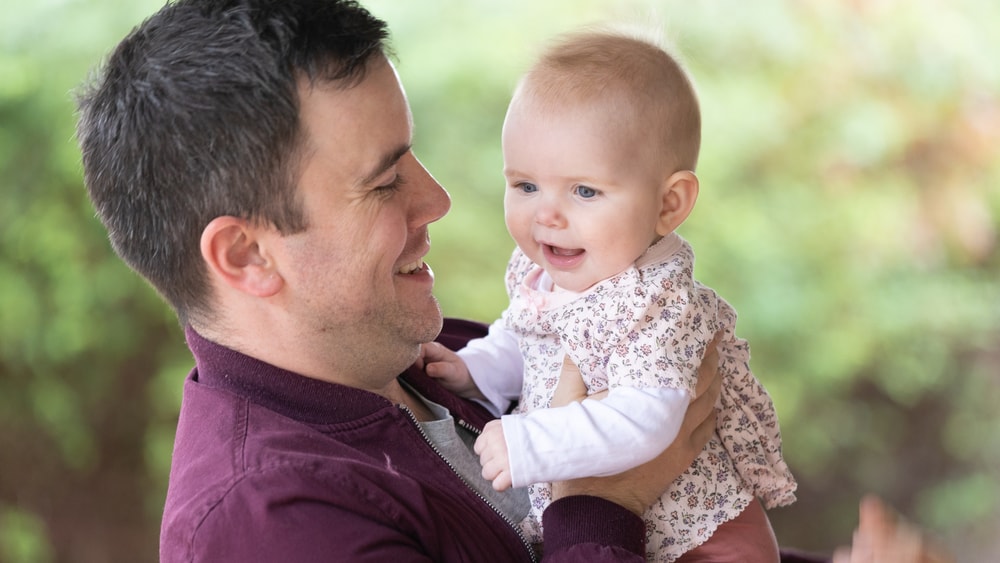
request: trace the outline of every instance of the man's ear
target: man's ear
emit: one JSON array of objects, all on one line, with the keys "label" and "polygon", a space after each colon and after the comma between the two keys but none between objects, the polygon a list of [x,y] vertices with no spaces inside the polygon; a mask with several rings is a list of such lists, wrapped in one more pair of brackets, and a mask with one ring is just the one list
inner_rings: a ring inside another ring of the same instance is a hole
[{"label": "man's ear", "polygon": [[693,171],[684,170],[673,173],[661,186],[660,197],[661,210],[656,227],[657,235],[664,236],[672,232],[683,223],[693,209],[699,193],[699,182]]},{"label": "man's ear", "polygon": [[247,220],[231,216],[221,216],[212,220],[203,230],[200,243],[201,254],[206,263],[211,275],[223,283],[239,291],[258,297],[270,297],[279,291],[283,284],[283,279],[277,269],[273,259],[266,250],[266,245],[261,244],[266,229],[252,224]]}]

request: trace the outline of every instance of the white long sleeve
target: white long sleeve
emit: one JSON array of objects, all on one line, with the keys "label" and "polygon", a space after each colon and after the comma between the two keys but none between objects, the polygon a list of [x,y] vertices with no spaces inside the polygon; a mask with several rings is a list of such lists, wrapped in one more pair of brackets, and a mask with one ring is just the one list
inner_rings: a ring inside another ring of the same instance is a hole
[{"label": "white long sleeve", "polygon": [[477,401],[498,417],[507,412],[511,404],[519,398],[522,389],[523,375],[523,358],[520,351],[516,335],[503,327],[503,321],[499,320],[491,324],[487,336],[469,341],[458,353],[465,363],[473,380],[488,402]]},{"label": "white long sleeve", "polygon": [[690,400],[689,394],[681,389],[620,387],[611,390],[604,400],[587,400],[556,408],[538,409],[526,414],[508,415],[501,417],[510,461],[513,486],[520,487],[534,483],[615,474],[653,459],[675,439]]}]

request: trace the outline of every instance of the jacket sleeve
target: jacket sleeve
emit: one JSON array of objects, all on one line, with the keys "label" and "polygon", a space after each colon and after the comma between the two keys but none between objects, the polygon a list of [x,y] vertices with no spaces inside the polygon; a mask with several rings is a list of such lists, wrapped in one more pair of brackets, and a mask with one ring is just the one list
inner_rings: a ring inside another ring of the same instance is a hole
[{"label": "jacket sleeve", "polygon": [[606,562],[625,562],[640,563],[645,562],[645,526],[642,519],[615,503],[594,496],[572,496],[554,501],[543,513],[544,563],[567,563],[583,561],[599,563]]}]

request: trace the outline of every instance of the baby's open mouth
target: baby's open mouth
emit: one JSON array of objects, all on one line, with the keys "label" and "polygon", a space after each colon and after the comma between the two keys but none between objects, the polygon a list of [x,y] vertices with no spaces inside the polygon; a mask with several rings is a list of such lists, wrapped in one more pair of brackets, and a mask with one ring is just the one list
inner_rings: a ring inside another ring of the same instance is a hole
[{"label": "baby's open mouth", "polygon": [[549,248],[553,255],[557,256],[561,256],[568,257],[575,256],[583,253],[585,251],[582,249],[568,249],[549,245]]}]

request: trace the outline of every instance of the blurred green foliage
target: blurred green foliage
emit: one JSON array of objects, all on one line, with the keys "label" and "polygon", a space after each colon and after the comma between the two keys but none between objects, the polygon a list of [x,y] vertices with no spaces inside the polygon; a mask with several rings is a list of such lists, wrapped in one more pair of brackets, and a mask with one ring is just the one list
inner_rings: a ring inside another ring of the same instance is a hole
[{"label": "blurred green foliage", "polygon": [[[752,343],[754,370],[771,391],[781,417],[786,455],[800,480],[799,503],[771,514],[781,544],[825,551],[849,540],[859,495],[875,490],[944,540],[964,561],[999,560],[1000,496],[1000,364],[1000,64],[1000,6],[991,0],[839,2],[762,0],[754,3],[580,0],[554,2],[447,0],[432,3],[371,0],[365,4],[390,22],[397,61],[416,118],[416,153],[453,195],[453,212],[432,228],[438,296],[447,315],[492,321],[506,305],[501,276],[512,245],[503,226],[499,133],[508,97],[519,73],[550,35],[598,20],[654,22],[675,43],[696,79],[704,116],[700,202],[681,230],[698,251],[697,275],[740,310],[739,332]],[[182,379],[192,363],[176,321],[150,288],[115,259],[82,189],[71,92],[123,34],[162,3],[151,1],[51,0],[7,5],[0,31],[0,429],[0,562],[153,561]]]}]

